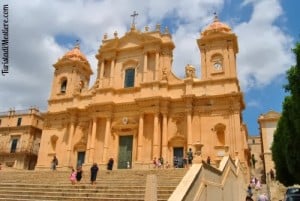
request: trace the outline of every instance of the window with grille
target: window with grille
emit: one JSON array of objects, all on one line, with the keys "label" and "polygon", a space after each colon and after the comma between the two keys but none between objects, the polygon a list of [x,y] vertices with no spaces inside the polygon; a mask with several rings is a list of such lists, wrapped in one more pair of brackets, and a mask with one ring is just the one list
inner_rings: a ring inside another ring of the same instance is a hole
[{"label": "window with grille", "polygon": [[130,69],[126,69],[125,72],[124,88],[134,87],[135,75],[135,69],[133,68],[128,68]]},{"label": "window with grille", "polygon": [[13,139],[11,144],[11,148],[10,152],[13,153],[15,153],[17,148],[18,139]]},{"label": "window with grille", "polygon": [[20,126],[22,121],[22,120],[21,116],[20,118],[18,118],[17,122],[17,126]]}]

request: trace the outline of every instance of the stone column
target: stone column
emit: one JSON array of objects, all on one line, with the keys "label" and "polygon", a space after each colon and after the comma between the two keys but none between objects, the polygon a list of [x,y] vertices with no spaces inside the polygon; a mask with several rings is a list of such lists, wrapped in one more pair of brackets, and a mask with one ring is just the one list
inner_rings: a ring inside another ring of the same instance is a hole
[{"label": "stone column", "polygon": [[159,80],[158,76],[159,72],[159,62],[160,64],[159,59],[159,52],[156,52],[155,59],[155,74],[154,79],[155,81]]},{"label": "stone column", "polygon": [[105,61],[106,60],[102,60],[100,66],[100,80],[99,87],[102,87],[103,85],[103,79],[104,73],[104,69],[105,65],[104,67]]},{"label": "stone column", "polygon": [[142,114],[144,113],[140,114],[139,121],[138,139],[138,155],[137,160],[140,161],[142,160],[142,155],[143,139],[144,123],[144,114]]},{"label": "stone column", "polygon": [[110,116],[106,118],[106,125],[105,132],[104,147],[103,157],[102,161],[105,162],[107,162],[108,156],[107,157],[109,146],[109,140],[111,133],[111,127],[110,129],[111,125],[110,127],[111,123],[111,118]]},{"label": "stone column", "polygon": [[156,158],[160,157],[160,140],[161,138],[158,126],[158,113],[155,113],[154,116],[154,121],[153,138],[153,157],[158,157]]},{"label": "stone column", "polygon": [[114,73],[115,63],[115,59],[112,59],[111,64],[110,79],[110,87],[113,87],[114,79]]},{"label": "stone column", "polygon": [[92,134],[90,142],[91,142],[90,145],[89,159],[89,163],[94,163],[94,153],[96,136],[97,126],[97,118],[95,117],[93,118],[92,127]]},{"label": "stone column", "polygon": [[93,120],[91,120],[89,124],[88,136],[87,141],[86,157],[85,164],[88,163],[89,163],[89,157],[90,153],[91,141],[92,132]]},{"label": "stone column", "polygon": [[168,118],[166,113],[163,113],[163,122],[162,129],[163,127],[162,132],[162,156],[165,161],[167,159],[168,147],[168,138],[167,133],[168,135],[167,128],[168,127],[167,122]]},{"label": "stone column", "polygon": [[187,141],[188,145],[187,149],[192,148],[192,124],[191,119],[192,121],[191,115],[191,111],[189,110],[186,115],[188,116],[186,116],[187,122],[186,121],[187,125]]},{"label": "stone column", "polygon": [[66,166],[72,166],[71,155],[73,146],[72,145],[73,137],[75,129],[75,121],[72,117],[71,120],[71,122],[69,134],[68,144],[67,153],[67,162]]},{"label": "stone column", "polygon": [[144,59],[143,74],[143,82],[146,82],[147,81],[146,77],[147,79],[147,68],[148,60],[147,62],[148,55],[147,57],[147,52],[145,52],[144,55]]}]

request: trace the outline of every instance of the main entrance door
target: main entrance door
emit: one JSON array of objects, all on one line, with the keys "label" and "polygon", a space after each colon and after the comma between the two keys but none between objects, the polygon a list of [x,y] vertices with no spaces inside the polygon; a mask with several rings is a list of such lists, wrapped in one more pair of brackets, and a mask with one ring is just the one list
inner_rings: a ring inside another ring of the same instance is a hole
[{"label": "main entrance door", "polygon": [[119,139],[119,146],[118,163],[118,168],[121,169],[131,168],[132,160],[132,152],[133,136],[131,135],[127,135],[129,136],[120,136]]},{"label": "main entrance door", "polygon": [[184,151],[182,150],[184,150],[183,147],[174,147],[173,150],[174,161],[173,162],[174,167],[183,168],[184,165],[183,164]]},{"label": "main entrance door", "polygon": [[80,166],[82,166],[83,162],[84,164],[85,158],[85,152],[78,152],[77,157],[77,167]]}]

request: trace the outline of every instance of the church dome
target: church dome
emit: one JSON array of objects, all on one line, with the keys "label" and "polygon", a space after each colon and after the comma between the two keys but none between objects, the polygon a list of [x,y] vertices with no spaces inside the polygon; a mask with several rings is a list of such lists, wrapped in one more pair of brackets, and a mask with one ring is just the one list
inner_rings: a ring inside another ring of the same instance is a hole
[{"label": "church dome", "polygon": [[83,62],[87,61],[86,57],[85,56],[80,50],[79,45],[76,45],[73,49],[67,52],[63,57],[63,59],[69,59],[74,61],[78,60],[76,61],[85,61]]},{"label": "church dome", "polygon": [[220,22],[217,16],[216,17],[215,15],[214,20],[209,26],[205,28],[203,32],[201,33],[203,36],[212,34],[220,32],[225,33],[231,33],[231,29],[227,24]]}]

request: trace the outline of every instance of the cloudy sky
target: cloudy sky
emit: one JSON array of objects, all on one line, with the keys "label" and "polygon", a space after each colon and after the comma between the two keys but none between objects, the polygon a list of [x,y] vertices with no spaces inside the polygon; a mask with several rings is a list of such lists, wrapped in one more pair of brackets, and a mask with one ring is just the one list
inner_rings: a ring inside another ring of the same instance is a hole
[{"label": "cloudy sky", "polygon": [[[49,1],[35,0],[26,1],[16,0],[2,0],[0,4],[0,27],[3,28],[3,4],[9,4],[9,73],[0,77],[0,111],[6,111],[10,108],[21,109],[26,109],[32,106],[38,106],[42,112],[47,110],[47,105],[54,69],[52,65],[69,50],[74,46],[75,41],[79,39],[82,52],[87,56],[94,72],[97,72],[95,55],[101,44],[102,38],[106,32],[110,38],[116,30],[121,37],[129,28],[132,20],[130,16],[136,10],[139,14],[136,20],[137,29],[143,29],[147,25],[153,30],[158,22],[163,27],[167,26],[172,34],[175,45],[173,70],[177,76],[182,77],[184,73],[184,67],[188,62],[200,70],[200,64],[199,51],[196,43],[201,31],[213,20],[214,12],[218,14],[220,20],[228,24],[238,36],[239,45],[238,64],[238,74],[243,92],[245,93],[246,109],[243,113],[244,120],[247,124],[250,135],[258,134],[257,119],[260,113],[265,113],[272,109],[281,113],[281,105],[285,95],[282,87],[286,82],[285,73],[288,68],[295,63],[294,56],[291,51],[296,41],[299,41],[300,27],[299,16],[296,9],[300,7],[300,1],[296,0],[189,0],[182,1],[166,0],[149,0],[145,1],[137,0],[53,0]],[[90,85],[92,85],[95,77],[93,77]],[[2,49],[0,54],[2,58]]]}]

